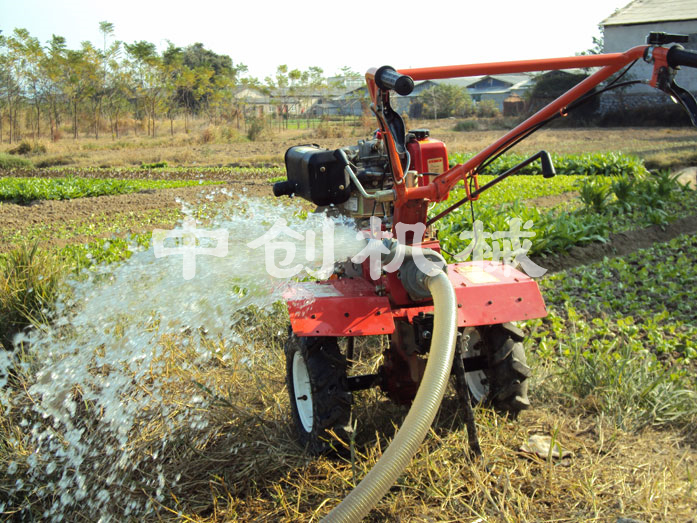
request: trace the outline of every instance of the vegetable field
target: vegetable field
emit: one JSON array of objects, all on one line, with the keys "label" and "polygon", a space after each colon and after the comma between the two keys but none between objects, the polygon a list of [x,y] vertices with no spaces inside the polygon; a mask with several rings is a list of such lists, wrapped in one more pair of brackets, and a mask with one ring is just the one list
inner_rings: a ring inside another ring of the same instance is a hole
[{"label": "vegetable field", "polygon": [[[135,166],[37,168],[18,162],[0,169],[0,344],[0,520],[92,521],[97,515],[111,521],[317,521],[329,512],[377,462],[409,409],[389,403],[376,389],[355,394],[354,430],[342,458],[313,458],[296,445],[290,422],[283,351],[289,321],[276,284],[265,277],[263,255],[246,247],[281,217],[295,231],[321,230],[323,224],[301,202],[272,198],[270,181],[283,175],[283,168],[263,150],[257,160],[232,158],[237,165],[184,165],[144,155]],[[697,514],[697,192],[670,168],[649,169],[641,148],[624,152],[583,148],[565,133],[555,141],[557,177],[544,180],[532,165],[435,224],[446,258],[456,259],[469,249],[477,220],[487,234],[508,229],[516,218],[532,233],[528,255],[548,273],[537,279],[548,307],[548,317],[519,323],[526,334],[525,347],[533,374],[530,395],[533,407],[512,420],[482,406],[475,407],[485,462],[469,458],[463,414],[451,389],[429,434],[406,472],[370,514],[369,521],[667,521],[694,521]],[[196,277],[182,278],[182,256],[155,257],[152,230],[180,228],[186,218],[206,230],[227,229],[231,243],[227,257],[198,256]],[[534,434],[548,435],[566,452],[563,459],[528,454],[520,448]],[[388,342],[380,337],[358,340],[355,349],[363,366],[355,372],[370,373],[378,366],[376,346]],[[479,177],[482,185],[523,158],[506,154]],[[431,216],[464,197],[465,187],[457,187],[448,201],[431,206]],[[474,151],[459,144],[450,160],[463,161]],[[338,227],[347,250],[355,231],[343,223]]]}]

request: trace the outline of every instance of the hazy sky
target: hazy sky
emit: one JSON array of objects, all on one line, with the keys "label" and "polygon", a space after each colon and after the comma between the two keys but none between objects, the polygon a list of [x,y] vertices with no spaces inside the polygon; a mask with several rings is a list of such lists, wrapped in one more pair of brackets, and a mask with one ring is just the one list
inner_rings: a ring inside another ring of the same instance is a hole
[{"label": "hazy sky", "polygon": [[362,73],[371,66],[416,67],[550,57],[570,56],[591,46],[599,22],[630,0],[586,0],[579,2],[560,0],[495,1],[477,0],[367,2],[363,0],[337,2],[316,0],[279,2],[266,0],[222,1],[204,0],[182,1],[117,0],[110,2],[94,0],[0,0],[0,27],[4,35],[21,26],[45,43],[53,33],[66,37],[69,47],[76,48],[86,39],[101,48],[102,38],[98,30],[99,22],[105,20],[115,24],[115,39],[130,42],[146,39],[164,50],[168,40],[179,46],[200,42],[217,53],[230,55],[235,64],[244,62],[249,68],[249,74],[261,78],[274,73],[277,65],[286,64],[291,68],[305,69],[314,65],[322,67],[327,75],[333,75],[344,65]]}]

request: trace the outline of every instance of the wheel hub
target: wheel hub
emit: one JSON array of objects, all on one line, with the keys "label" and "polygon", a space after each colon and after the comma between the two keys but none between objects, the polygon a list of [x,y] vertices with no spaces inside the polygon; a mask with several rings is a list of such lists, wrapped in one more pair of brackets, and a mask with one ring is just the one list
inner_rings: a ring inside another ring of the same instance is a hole
[{"label": "wheel hub", "polygon": [[313,431],[313,413],[312,393],[309,375],[305,361],[300,352],[296,352],[293,356],[292,371],[293,385],[295,396],[295,401],[299,418],[305,431],[309,433]]}]

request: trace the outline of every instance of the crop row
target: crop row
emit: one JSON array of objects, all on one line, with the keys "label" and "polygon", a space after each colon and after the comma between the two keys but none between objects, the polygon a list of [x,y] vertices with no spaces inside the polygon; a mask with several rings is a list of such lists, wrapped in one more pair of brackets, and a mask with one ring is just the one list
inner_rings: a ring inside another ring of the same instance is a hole
[{"label": "crop row", "polygon": [[[512,202],[516,200],[525,200],[549,196],[560,195],[578,190],[578,184],[585,176],[570,175],[546,179],[541,176],[511,176],[484,192],[480,197],[479,202],[499,203]],[[466,197],[466,190],[461,184],[452,189],[448,200],[449,204]],[[494,179],[495,175],[480,175],[478,178],[480,187]],[[610,177],[600,177],[605,181],[610,182]]]},{"label": "crop row", "polygon": [[36,200],[59,200],[95,196],[123,194],[155,189],[164,189],[213,184],[221,182],[202,180],[128,180],[108,178],[91,178],[87,179],[72,176],[60,178],[15,177],[0,178],[0,201],[12,201],[18,203],[26,203]]},{"label": "crop row", "polygon": [[693,371],[697,354],[697,287],[686,283],[697,279],[697,270],[693,261],[697,256],[697,237],[686,235],[627,255],[557,273],[541,280],[540,284],[549,312],[546,318],[526,322],[529,332],[528,349],[536,369],[536,395],[574,409],[589,406],[611,418],[620,427],[630,431],[644,425],[675,425],[685,428],[693,427],[697,417],[697,380]]},{"label": "crop row", "polygon": [[[528,253],[533,255],[563,253],[573,246],[599,241],[606,242],[611,233],[653,225],[663,225],[683,216],[692,214],[697,203],[697,193],[681,185],[667,173],[660,173],[649,177],[637,178],[626,176],[613,179],[605,178],[581,178],[573,181],[581,196],[565,206],[548,209],[527,205],[520,199],[509,199],[515,196],[515,192],[505,193],[500,201],[484,201],[476,202],[472,211],[464,206],[437,222],[442,247],[447,253],[456,254],[463,252],[471,245],[473,226],[472,214],[483,223],[485,234],[510,230],[510,219],[519,219],[523,225],[528,224],[525,232],[534,233]],[[440,212],[462,194],[455,194],[449,201],[436,205],[432,210],[432,214]],[[483,235],[479,241],[487,241]]]},{"label": "crop row", "polygon": [[[642,160],[637,157],[620,153],[609,152],[607,153],[551,155],[557,174],[568,175],[593,175],[612,176],[627,175],[636,176],[646,174],[647,171]],[[501,156],[495,160],[483,171],[487,174],[500,174],[510,169],[528,158],[530,156],[514,153],[509,153]],[[541,170],[538,162],[534,162],[520,169],[519,174],[539,174]],[[464,163],[475,155],[473,154],[454,153],[450,155],[451,162]]]},{"label": "crop row", "polygon": [[242,177],[257,178],[275,176],[285,174],[285,168],[276,166],[257,167],[243,166],[215,166],[211,167],[179,166],[154,167],[150,164],[137,167],[55,167],[35,169],[28,166],[22,167],[16,166],[4,168],[0,165],[0,174],[4,176],[53,178],[58,177],[103,178],[128,179],[194,180],[207,179],[225,180],[233,178],[238,179]]}]

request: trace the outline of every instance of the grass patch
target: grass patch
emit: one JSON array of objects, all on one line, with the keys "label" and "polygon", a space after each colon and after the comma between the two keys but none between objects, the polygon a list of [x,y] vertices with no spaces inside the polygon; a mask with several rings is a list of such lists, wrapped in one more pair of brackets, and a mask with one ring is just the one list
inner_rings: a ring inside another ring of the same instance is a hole
[{"label": "grass patch", "polygon": [[0,257],[0,343],[10,350],[13,336],[28,326],[39,325],[46,322],[60,290],[60,284],[66,271],[66,265],[56,257],[39,249],[36,243],[32,245],[26,244]]},{"label": "grass patch", "polygon": [[31,161],[25,158],[20,157],[4,153],[0,153],[0,169],[32,169],[34,166]]},{"label": "grass patch", "polygon": [[174,188],[221,183],[216,181],[170,180],[133,180],[67,177],[62,178],[6,177],[0,179],[0,200],[27,203],[37,200],[60,200],[94,196],[123,194],[137,192],[143,190],[152,190]]}]

